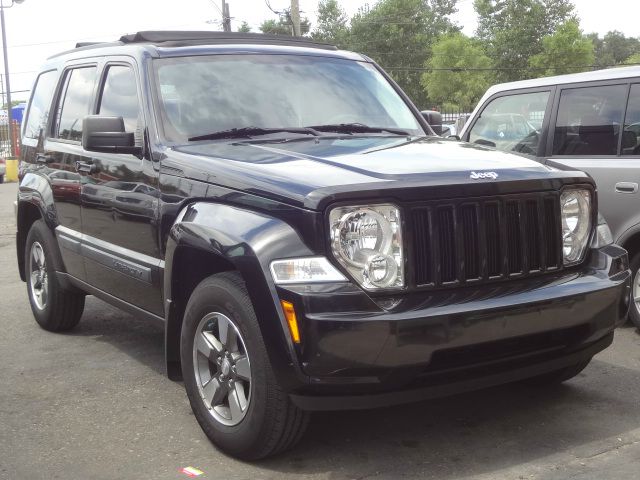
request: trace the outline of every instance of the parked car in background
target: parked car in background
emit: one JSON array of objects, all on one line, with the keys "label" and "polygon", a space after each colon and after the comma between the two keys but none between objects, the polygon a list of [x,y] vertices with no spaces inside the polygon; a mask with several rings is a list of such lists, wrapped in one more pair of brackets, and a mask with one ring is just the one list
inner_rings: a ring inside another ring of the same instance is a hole
[{"label": "parked car in background", "polygon": [[453,136],[457,135],[457,131],[455,121],[443,121],[442,127],[442,131],[441,136],[447,138],[445,137]]},{"label": "parked car in background", "polygon": [[632,66],[605,70],[514,82],[493,86],[484,95],[459,136],[470,143],[486,145],[502,150],[528,155],[549,166],[584,170],[596,180],[599,196],[599,211],[609,224],[614,241],[628,250],[634,278],[631,294],[630,318],[640,328],[640,67]]}]

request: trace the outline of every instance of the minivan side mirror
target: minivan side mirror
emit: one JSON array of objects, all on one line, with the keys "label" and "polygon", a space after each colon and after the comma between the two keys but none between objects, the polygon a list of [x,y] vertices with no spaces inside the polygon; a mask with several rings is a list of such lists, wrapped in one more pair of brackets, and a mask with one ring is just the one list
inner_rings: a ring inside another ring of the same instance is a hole
[{"label": "minivan side mirror", "polygon": [[442,116],[439,112],[432,110],[426,110],[421,112],[424,118],[438,136],[442,136]]},{"label": "minivan side mirror", "polygon": [[84,150],[89,151],[106,153],[127,154],[139,155],[142,151],[141,147],[135,145],[135,137],[134,133],[125,131],[124,122],[123,117],[119,117],[98,115],[89,115],[83,118],[83,125],[82,146]]}]

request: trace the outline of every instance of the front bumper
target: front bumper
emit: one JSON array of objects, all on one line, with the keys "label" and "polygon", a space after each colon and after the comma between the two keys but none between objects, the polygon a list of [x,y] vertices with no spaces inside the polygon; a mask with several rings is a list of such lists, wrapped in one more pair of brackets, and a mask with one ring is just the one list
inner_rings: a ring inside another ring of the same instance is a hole
[{"label": "front bumper", "polygon": [[614,329],[626,319],[629,303],[630,276],[626,252],[618,246],[612,245],[590,252],[589,261],[580,269],[532,279],[434,292],[423,292],[391,298],[374,299],[352,285],[293,286],[279,289],[280,298],[294,303],[300,324],[302,340],[297,352],[302,369],[308,376],[309,381],[290,392],[292,400],[302,408],[310,410],[369,408],[430,398],[496,385],[546,373],[588,359],[611,343]]}]

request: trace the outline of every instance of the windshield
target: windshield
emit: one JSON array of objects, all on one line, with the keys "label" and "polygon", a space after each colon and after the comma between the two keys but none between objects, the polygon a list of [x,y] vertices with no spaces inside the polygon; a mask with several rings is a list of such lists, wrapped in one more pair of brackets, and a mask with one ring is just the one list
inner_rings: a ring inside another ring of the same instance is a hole
[{"label": "windshield", "polygon": [[229,129],[250,127],[271,128],[288,128],[334,124],[362,124],[372,127],[400,129],[415,135],[425,135],[409,108],[382,75],[369,63],[341,59],[313,56],[236,54],[155,59],[155,72],[160,101],[160,113],[165,137],[172,142],[185,142],[191,138]]}]

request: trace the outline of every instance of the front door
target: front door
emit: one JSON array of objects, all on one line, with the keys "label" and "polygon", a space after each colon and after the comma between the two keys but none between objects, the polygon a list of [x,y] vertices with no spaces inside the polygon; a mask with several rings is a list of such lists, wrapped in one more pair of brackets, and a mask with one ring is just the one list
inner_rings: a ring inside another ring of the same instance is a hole
[{"label": "front door", "polygon": [[[86,165],[82,165],[86,179],[82,185],[83,252],[88,283],[135,306],[158,315],[163,315],[161,288],[161,264],[157,228],[159,193],[157,188],[158,174],[150,160],[130,154],[113,154],[92,152]],[[95,114],[123,117],[126,131],[135,133],[137,142],[142,146],[145,126],[140,103],[141,96],[136,72],[132,65],[125,63],[113,63],[105,66],[102,72]]]}]

